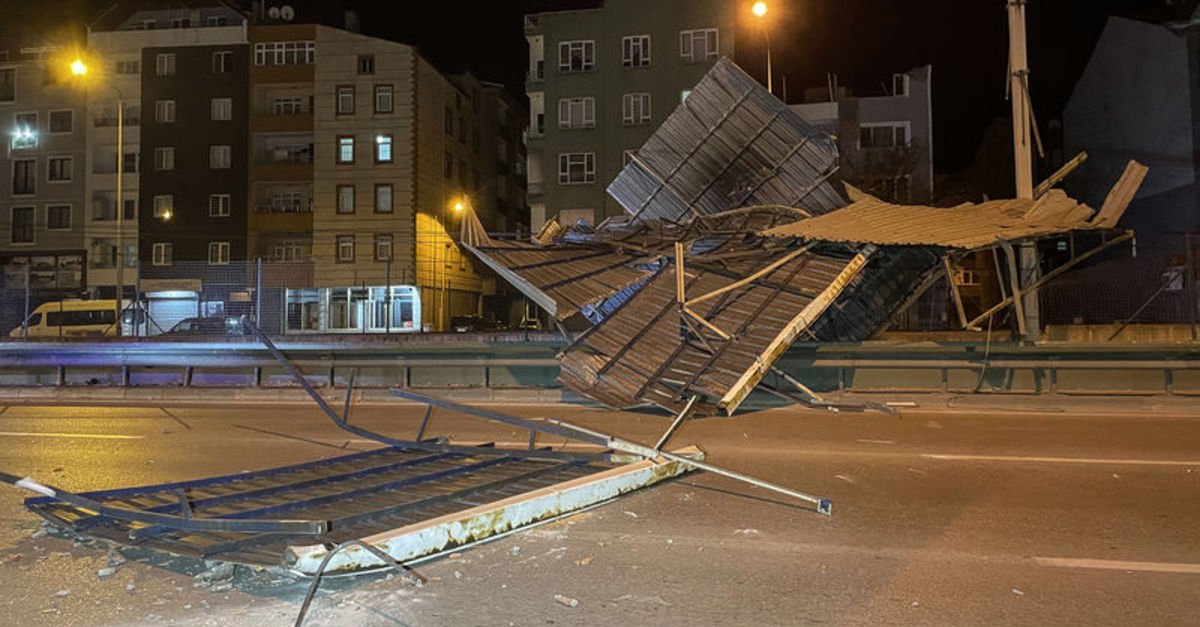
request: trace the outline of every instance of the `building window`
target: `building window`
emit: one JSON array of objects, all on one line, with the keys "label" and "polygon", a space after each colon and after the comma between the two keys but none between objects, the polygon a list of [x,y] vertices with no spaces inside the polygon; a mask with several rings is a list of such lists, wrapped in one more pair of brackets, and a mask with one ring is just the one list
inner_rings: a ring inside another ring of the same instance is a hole
[{"label": "building window", "polygon": [[165,171],[174,169],[174,155],[175,157],[174,147],[157,147],[155,150],[155,170]]},{"label": "building window", "polygon": [[643,124],[649,122],[651,117],[651,108],[650,94],[646,93],[636,93],[632,94],[624,94],[622,101],[623,124],[628,125],[632,125]]},{"label": "building window", "polygon": [[208,261],[210,265],[227,265],[230,260],[230,242],[210,242],[208,248]]},{"label": "building window", "polygon": [[230,214],[231,196],[228,194],[213,194],[209,196],[209,213],[210,217],[228,217]]},{"label": "building window", "polygon": [[651,49],[650,44],[651,40],[650,35],[623,36],[622,43],[622,53],[623,65],[626,67],[642,67],[649,66],[651,62]]},{"label": "building window", "polygon": [[390,134],[381,134],[376,136],[375,141],[376,146],[375,155],[375,163],[392,163],[393,159],[393,136]]},{"label": "building window", "polygon": [[559,183],[563,185],[595,183],[595,153],[559,153]]},{"label": "building window", "polygon": [[72,205],[50,205],[46,207],[47,216],[46,221],[48,230],[70,230],[72,225]]},{"label": "building window", "polygon": [[454,129],[454,115],[452,110],[447,106],[444,110],[444,130],[446,135],[452,137]]},{"label": "building window", "polygon": [[215,121],[226,121],[231,120],[232,114],[232,98],[215,98],[211,100],[211,119]]},{"label": "building window", "polygon": [[173,216],[173,195],[156,195],[154,198],[154,209],[153,216],[155,219],[168,220]]},{"label": "building window", "polygon": [[893,74],[893,96],[905,97],[909,96],[910,78],[907,74]]},{"label": "building window", "polygon": [[186,17],[181,17],[177,18],[171,18],[171,28],[175,29],[190,28],[190,18]]},{"label": "building window", "polygon": [[393,252],[393,236],[390,234],[376,234],[374,237],[374,259],[377,261],[391,261]]},{"label": "building window", "polygon": [[176,55],[172,53],[156,54],[155,74],[159,76],[175,75],[176,61]]},{"label": "building window", "polygon": [[595,97],[578,97],[576,98],[564,98],[559,100],[559,129],[591,128],[595,126]]},{"label": "building window", "polygon": [[53,182],[68,182],[72,180],[73,176],[73,157],[52,157],[48,159],[48,181]]},{"label": "building window", "polygon": [[687,62],[700,62],[718,58],[718,30],[714,28],[709,29],[685,30],[680,32],[680,54],[682,59]]},{"label": "building window", "polygon": [[254,55],[254,64],[260,66],[267,65],[298,65],[313,64],[315,60],[315,41],[291,41],[289,42],[272,42],[255,44]]},{"label": "building window", "polygon": [[357,66],[358,74],[365,75],[374,74],[375,70],[375,59],[374,55],[358,55]]},{"label": "building window", "polygon": [[173,262],[173,244],[160,242],[152,244],[152,265],[157,266],[170,266]]},{"label": "building window", "polygon": [[449,179],[453,178],[454,164],[454,159],[452,153],[446,152],[444,160],[444,178]]},{"label": "building window", "polygon": [[393,184],[375,184],[375,213],[393,213]]},{"label": "building window", "polygon": [[393,96],[393,85],[376,85],[374,88],[374,111],[376,114],[387,113],[392,113],[394,109]]},{"label": "building window", "polygon": [[136,211],[137,203],[136,199],[123,198],[122,202],[124,206],[124,211],[123,220],[136,220],[137,216]]},{"label": "building window", "polygon": [[12,207],[11,236],[11,243],[18,244],[34,243],[35,215],[35,207]]},{"label": "building window", "polygon": [[140,60],[135,59],[133,60],[121,60],[115,62],[115,73],[127,75],[140,74]]},{"label": "building window", "polygon": [[336,255],[337,262],[342,263],[353,262],[355,259],[355,237],[352,235],[339,235],[336,239]]},{"label": "building window", "polygon": [[272,100],[272,113],[276,115],[287,115],[298,114],[303,112],[301,97],[279,97]]},{"label": "building window", "polygon": [[215,169],[229,169],[231,166],[231,146],[225,145],[218,145],[214,146],[210,146],[210,168]]},{"label": "building window", "polygon": [[73,111],[69,110],[58,110],[49,112],[49,133],[54,134],[67,134],[73,132]]},{"label": "building window", "polygon": [[283,261],[287,262],[302,261],[304,258],[304,244],[303,240],[279,240],[274,243],[272,260],[277,261]]},{"label": "building window", "polygon": [[337,203],[336,208],[338,214],[351,214],[355,212],[355,187],[352,185],[338,185],[336,189],[337,193]]},{"label": "building window", "polygon": [[4,68],[0,70],[0,102],[10,103],[15,101],[16,81],[16,68]]},{"label": "building window", "polygon": [[36,191],[36,159],[13,160],[13,195],[23,195],[34,194]]},{"label": "building window", "polygon": [[591,40],[559,42],[559,71],[564,72],[572,72],[589,71],[594,69],[595,51],[595,42]]},{"label": "building window", "polygon": [[336,113],[339,115],[350,115],[354,113],[355,109],[355,88],[352,86],[337,86]]},{"label": "building window", "polygon": [[232,71],[232,51],[217,51],[212,53],[212,73],[228,73]]},{"label": "building window", "polygon": [[859,148],[890,148],[909,145],[909,122],[888,122],[865,124],[860,125]]},{"label": "building window", "polygon": [[226,26],[227,20],[225,16],[207,16],[205,23],[207,27],[217,27]]},{"label": "building window", "polygon": [[173,123],[176,119],[176,102],[173,100],[157,100],[155,104],[155,120],[159,123]]},{"label": "building window", "polygon": [[355,159],[355,140],[353,136],[339,136],[337,139],[337,151],[336,162],[339,164],[353,164]]}]

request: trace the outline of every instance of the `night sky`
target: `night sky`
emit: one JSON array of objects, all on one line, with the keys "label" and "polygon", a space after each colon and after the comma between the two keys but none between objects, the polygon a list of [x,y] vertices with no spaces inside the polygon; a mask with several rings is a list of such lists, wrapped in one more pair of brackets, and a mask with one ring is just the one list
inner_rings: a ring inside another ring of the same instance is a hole
[{"label": "night sky", "polygon": [[[1007,24],[1004,0],[773,0],[772,52],[777,93],[781,93],[785,74],[790,103],[800,101],[804,88],[825,86],[827,73],[837,73],[840,83],[863,95],[878,94],[891,74],[930,62],[933,66],[935,165],[939,172],[960,172],[970,164],[987,124],[1009,110],[1004,99],[1007,61]],[[397,2],[293,0],[297,10],[309,5],[322,22],[340,27],[344,10],[354,8],[360,13],[363,33],[416,45],[428,59],[447,73],[469,69],[482,79],[505,84],[516,94],[522,93],[527,54],[521,17],[526,13],[596,6],[595,0],[487,0],[420,3],[420,14],[402,15],[399,8],[415,5]],[[1029,0],[1029,29],[1032,90],[1041,127],[1059,114],[1111,11],[1152,13],[1167,0]],[[27,19],[8,13],[8,31],[29,24],[54,24],[67,15],[106,5],[109,0],[47,0],[22,4],[19,10]],[[754,24],[738,24],[736,60],[755,77],[765,78],[765,55],[760,31]],[[748,0],[740,0],[739,17],[749,21]]]}]

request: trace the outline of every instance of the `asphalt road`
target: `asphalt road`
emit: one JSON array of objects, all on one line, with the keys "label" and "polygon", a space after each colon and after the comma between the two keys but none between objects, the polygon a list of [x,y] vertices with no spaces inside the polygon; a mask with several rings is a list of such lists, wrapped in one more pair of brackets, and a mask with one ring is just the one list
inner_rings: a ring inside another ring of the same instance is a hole
[{"label": "asphalt road", "polygon": [[[900,417],[871,413],[835,413],[787,408],[687,422],[671,442],[702,445],[714,463],[834,500],[834,516],[826,517],[763,490],[710,474],[693,474],[586,512],[415,567],[430,583],[418,589],[381,574],[335,580],[317,596],[307,624],[366,625],[880,625],[1200,625],[1200,411],[1114,413],[1113,407],[1093,404],[1051,411],[1001,406],[909,409]],[[0,469],[79,491],[192,478],[310,460],[373,446],[332,428],[314,406],[243,405],[235,407],[8,407],[0,415]],[[53,535],[38,535],[39,521],[20,505],[26,493],[0,485],[0,624],[92,625],[99,624],[284,625],[293,622],[307,583],[268,572],[242,572],[231,589],[195,586],[199,564],[130,552],[112,576],[97,576],[109,563],[104,551]],[[504,408],[521,416],[556,416],[652,444],[670,420],[666,415],[610,412],[561,405]],[[421,417],[417,406],[357,407],[353,421],[379,431],[410,435]],[[437,412],[430,430],[466,441],[484,438],[523,444],[524,434]],[[555,600],[555,595],[578,601],[574,608]]]}]

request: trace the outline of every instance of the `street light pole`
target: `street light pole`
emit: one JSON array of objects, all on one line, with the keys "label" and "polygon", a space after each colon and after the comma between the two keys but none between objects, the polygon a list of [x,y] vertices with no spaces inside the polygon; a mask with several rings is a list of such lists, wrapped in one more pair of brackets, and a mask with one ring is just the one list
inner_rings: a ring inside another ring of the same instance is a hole
[{"label": "street light pole", "polygon": [[124,256],[123,233],[123,170],[124,166],[123,143],[123,96],[117,88],[113,87],[117,92],[117,148],[116,206],[117,248],[117,262],[116,287],[117,334],[121,335],[123,330],[122,321],[124,307],[123,302],[123,282]]},{"label": "street light pole", "polygon": [[769,29],[764,19],[768,9],[766,2],[759,1],[752,5],[752,13],[760,19],[764,38],[766,45],[766,59],[767,87],[769,93],[773,94],[773,73],[769,33]]}]

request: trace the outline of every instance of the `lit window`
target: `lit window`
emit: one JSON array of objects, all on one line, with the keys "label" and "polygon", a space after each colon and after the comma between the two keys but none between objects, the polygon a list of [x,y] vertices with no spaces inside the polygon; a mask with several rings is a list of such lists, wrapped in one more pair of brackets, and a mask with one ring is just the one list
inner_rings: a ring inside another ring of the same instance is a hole
[{"label": "lit window", "polygon": [[337,163],[342,164],[350,164],[354,163],[355,141],[353,136],[338,136],[338,142]]},{"label": "lit window", "polygon": [[154,198],[154,209],[153,216],[155,219],[168,220],[173,216],[173,195],[156,195]]},{"label": "lit window", "polygon": [[393,136],[389,134],[376,136],[376,144],[375,159],[376,163],[391,163],[393,159]]}]

